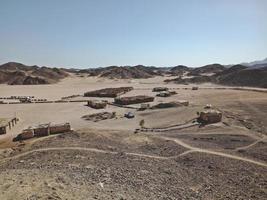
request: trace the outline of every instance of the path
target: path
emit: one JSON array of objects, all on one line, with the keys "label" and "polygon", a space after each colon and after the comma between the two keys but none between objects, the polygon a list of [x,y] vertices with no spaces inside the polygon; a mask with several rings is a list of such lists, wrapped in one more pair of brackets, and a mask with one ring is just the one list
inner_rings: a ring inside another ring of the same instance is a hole
[{"label": "path", "polygon": [[53,147],[49,148],[44,148],[36,149],[24,152],[14,156],[5,158],[1,160],[0,159],[0,163],[2,163],[16,159],[38,152],[54,151],[63,150],[72,150],[87,151],[97,153],[108,154],[112,154],[114,155],[122,153],[126,155],[141,157],[148,158],[161,159],[165,160],[171,158],[169,157],[165,157],[152,155],[135,153],[129,152],[119,152],[103,150],[94,148],[76,147]]},{"label": "path", "polygon": [[171,138],[162,136],[160,137],[161,136],[157,137],[160,138],[172,141],[188,149],[192,151],[190,151],[182,153],[181,155],[185,155],[194,152],[196,152],[210,154],[219,156],[233,159],[238,160],[239,160],[252,163],[258,165],[262,166],[267,167],[267,164],[263,162],[256,161],[251,159],[238,156],[225,153],[221,152],[219,152],[211,150],[203,149],[191,146],[192,145],[187,144],[180,140],[175,138]]}]

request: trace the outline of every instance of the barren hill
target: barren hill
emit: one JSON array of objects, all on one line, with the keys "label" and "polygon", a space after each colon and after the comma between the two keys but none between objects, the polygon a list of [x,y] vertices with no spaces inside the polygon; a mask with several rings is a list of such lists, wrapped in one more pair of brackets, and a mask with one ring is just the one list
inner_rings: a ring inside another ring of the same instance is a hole
[{"label": "barren hill", "polygon": [[10,62],[0,66],[0,83],[6,83],[12,85],[27,85],[46,84],[55,83],[61,79],[66,77],[69,75],[68,74],[65,70],[56,68],[40,67],[36,66],[29,66],[21,64],[21,63]]},{"label": "barren hill", "polygon": [[181,75],[185,72],[187,72],[191,70],[192,69],[188,67],[183,65],[179,65],[177,66],[176,66],[170,69],[171,73],[171,74],[176,75]]},{"label": "barren hill", "polygon": [[198,75],[206,73],[216,73],[224,71],[226,69],[223,65],[217,64],[209,64],[211,65],[207,65],[200,67],[192,69],[190,74],[188,75]]},{"label": "barren hill", "polygon": [[[210,82],[218,84],[226,85],[231,86],[239,86],[260,87],[267,88],[267,67],[253,68],[249,68],[245,66],[241,65],[235,65],[229,68],[224,67],[219,65],[205,66],[201,68],[197,68],[188,74],[195,77],[187,78],[178,77],[173,79],[168,79],[164,82],[174,82],[179,84],[200,83]],[[201,75],[204,73],[215,73],[209,76],[207,75]]]},{"label": "barren hill", "polygon": [[86,73],[90,75],[91,76],[96,76],[108,78],[113,79],[128,79],[137,78],[135,79],[144,78],[150,78],[157,75],[162,75],[162,70],[158,68],[154,67],[147,67],[142,65],[139,65],[135,66],[112,66],[101,68],[90,69],[80,70],[79,73]]},{"label": "barren hill", "polygon": [[241,65],[236,65],[238,66],[234,66],[220,74],[216,75],[218,83],[227,85],[244,86],[260,87],[267,88],[267,67],[259,68],[247,68]]}]

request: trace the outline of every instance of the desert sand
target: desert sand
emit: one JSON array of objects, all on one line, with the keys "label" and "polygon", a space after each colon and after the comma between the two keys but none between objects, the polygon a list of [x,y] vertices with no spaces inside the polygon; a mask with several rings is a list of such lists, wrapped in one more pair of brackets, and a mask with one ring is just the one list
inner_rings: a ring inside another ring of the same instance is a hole
[{"label": "desert sand", "polygon": [[[0,164],[0,199],[15,199],[18,195],[23,199],[263,199],[267,198],[266,186],[267,176],[267,141],[266,137],[267,129],[267,90],[262,89],[258,91],[238,90],[228,87],[210,84],[198,85],[199,90],[191,90],[193,85],[164,84],[163,80],[167,77],[158,77],[146,79],[122,80],[103,79],[94,77],[78,77],[73,75],[55,84],[50,85],[20,86],[0,85],[0,97],[17,96],[33,96],[50,100],[59,100],[63,97],[74,95],[81,95],[85,92],[108,87],[131,86],[135,88],[123,96],[141,95],[156,95],[152,91],[153,87],[164,86],[176,91],[176,95],[166,98],[156,97],[152,105],[162,102],[168,102],[178,100],[189,100],[189,106],[165,109],[138,111],[128,108],[120,108],[109,104],[106,109],[96,110],[85,106],[86,102],[29,104],[0,104],[0,118],[9,118],[15,116],[19,117],[19,122],[5,135],[0,136],[1,157]],[[207,103],[223,112],[223,122],[200,127],[196,126],[179,130],[168,130],[164,132],[141,132],[134,134],[135,129],[139,127],[140,120],[144,119],[146,127],[157,129],[183,123],[195,117],[197,112],[202,110]],[[74,132],[26,141],[13,143],[12,139],[24,129],[31,126],[49,122],[58,123],[69,122]],[[117,112],[117,118],[95,122],[83,120],[81,116],[102,111]],[[135,113],[135,118],[129,119],[122,117],[128,111]],[[79,97],[73,98],[85,100],[99,98]],[[104,100],[112,101],[111,97]]]}]

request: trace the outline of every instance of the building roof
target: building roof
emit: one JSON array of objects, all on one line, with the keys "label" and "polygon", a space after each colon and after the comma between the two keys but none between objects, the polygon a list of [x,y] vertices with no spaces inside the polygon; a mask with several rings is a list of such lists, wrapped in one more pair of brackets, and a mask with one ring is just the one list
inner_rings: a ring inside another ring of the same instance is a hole
[{"label": "building roof", "polygon": [[210,110],[205,110],[200,113],[211,114],[221,114],[221,112],[217,110],[216,110],[208,109]]}]

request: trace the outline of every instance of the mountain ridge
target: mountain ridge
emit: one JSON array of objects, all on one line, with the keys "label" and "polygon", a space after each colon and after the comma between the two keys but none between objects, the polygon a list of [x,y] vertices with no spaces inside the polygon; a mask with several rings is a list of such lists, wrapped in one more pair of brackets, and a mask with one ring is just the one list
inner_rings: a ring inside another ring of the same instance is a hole
[{"label": "mountain ridge", "polygon": [[19,63],[13,62],[9,62],[4,64],[0,65],[0,83],[5,83],[11,85],[29,85],[48,84],[55,83],[64,78],[68,76],[68,73],[62,69],[56,68],[43,67],[39,67],[36,65],[30,66]]}]

